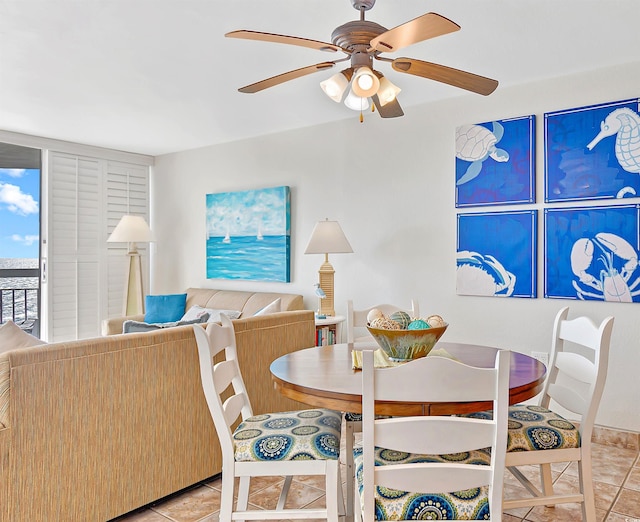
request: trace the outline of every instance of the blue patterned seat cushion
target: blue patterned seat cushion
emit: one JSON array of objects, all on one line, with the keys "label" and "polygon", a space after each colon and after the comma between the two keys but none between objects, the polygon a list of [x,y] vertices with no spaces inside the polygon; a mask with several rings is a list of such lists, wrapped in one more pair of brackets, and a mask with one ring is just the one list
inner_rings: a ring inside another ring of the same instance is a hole
[{"label": "blue patterned seat cushion", "polygon": [[292,460],[331,460],[339,458],[341,430],[341,413],[324,409],[305,410],[258,415],[246,419],[234,431],[235,458],[236,462]]},{"label": "blue patterned seat cushion", "polygon": [[[575,448],[579,448],[581,444],[579,431],[576,425],[550,410],[541,406],[518,404],[509,407],[507,452],[528,451]],[[479,418],[491,418],[492,411],[468,414],[464,416]]]},{"label": "blue patterned seat cushion", "polygon": [[[488,485],[463,491],[444,493],[431,493],[405,492],[376,486],[375,499],[375,520],[486,520],[490,518],[488,494]],[[453,461],[466,464],[490,465],[490,453],[486,450],[482,450],[446,455],[425,455],[405,453],[376,447],[375,466],[416,462],[448,462]],[[363,462],[362,447],[354,449],[354,462],[356,470],[356,480],[361,503],[363,499]]]},{"label": "blue patterned seat cushion", "polygon": [[[345,421],[350,422],[361,422],[362,420],[362,414],[360,413],[346,412],[344,414]],[[377,419],[381,419],[390,418],[390,416],[382,415],[375,415],[376,420]]]},{"label": "blue patterned seat cushion", "polygon": [[362,414],[360,413],[345,412],[344,417],[347,422],[361,422],[362,420]]}]

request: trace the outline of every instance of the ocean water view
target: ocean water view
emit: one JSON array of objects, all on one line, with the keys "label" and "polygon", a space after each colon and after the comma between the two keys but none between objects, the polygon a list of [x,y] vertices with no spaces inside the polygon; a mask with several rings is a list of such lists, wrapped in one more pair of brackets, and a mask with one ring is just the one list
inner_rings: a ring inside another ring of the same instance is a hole
[{"label": "ocean water view", "polygon": [[[32,319],[38,317],[38,299],[39,277],[3,277],[0,272],[0,288],[2,309],[2,315],[0,322],[4,322],[9,319],[13,319],[17,322],[23,321],[27,318]],[[0,271],[5,269],[38,269],[40,261],[36,258],[0,258]],[[25,308],[25,292],[26,294],[26,311]]]},{"label": "ocean water view", "polygon": [[289,278],[289,262],[290,240],[288,235],[276,236],[264,236],[259,239],[255,236],[233,236],[226,240],[222,237],[217,236],[211,237],[207,240],[207,278],[213,278],[287,282]]}]

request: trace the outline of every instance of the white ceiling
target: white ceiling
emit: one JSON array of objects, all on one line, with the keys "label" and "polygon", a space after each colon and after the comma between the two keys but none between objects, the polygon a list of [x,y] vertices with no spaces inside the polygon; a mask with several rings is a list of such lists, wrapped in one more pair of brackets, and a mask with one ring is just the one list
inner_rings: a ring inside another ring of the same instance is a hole
[{"label": "white ceiling", "polygon": [[[223,38],[226,31],[248,29],[329,41],[334,27],[359,17],[349,0],[0,0],[0,129],[140,153],[157,155],[353,117],[358,115],[326,98],[317,84],[338,70],[320,72],[253,94],[237,93],[238,87],[300,67],[335,59],[336,55],[294,46]],[[639,0],[380,0],[365,16],[389,29],[429,11],[436,12],[460,24],[463,30],[406,48],[391,57],[406,56],[431,61],[500,80],[500,88],[546,78],[640,60]],[[388,63],[377,62],[381,71],[404,90],[398,98],[407,115],[412,105],[455,96],[477,96],[458,89],[393,71]]]}]

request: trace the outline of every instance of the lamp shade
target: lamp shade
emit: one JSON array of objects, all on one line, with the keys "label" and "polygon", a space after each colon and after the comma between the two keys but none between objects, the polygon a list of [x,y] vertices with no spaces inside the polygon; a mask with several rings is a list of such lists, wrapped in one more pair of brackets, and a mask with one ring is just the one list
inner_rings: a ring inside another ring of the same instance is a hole
[{"label": "lamp shade", "polygon": [[369,109],[370,105],[369,99],[357,96],[351,88],[344,101],[345,106],[352,110],[359,111],[365,111]]},{"label": "lamp shade", "polygon": [[374,73],[369,67],[365,66],[358,68],[353,77],[352,82],[352,89],[355,95],[361,97],[366,98],[372,96],[377,93],[380,85],[380,81]]},{"label": "lamp shade", "polygon": [[380,78],[380,86],[377,93],[380,105],[384,106],[388,103],[394,100],[401,89],[388,80],[385,76]]},{"label": "lamp shade", "polygon": [[109,242],[125,242],[129,243],[142,242],[148,242],[152,240],[151,230],[143,217],[131,215],[124,215],[107,240]]},{"label": "lamp shade", "polygon": [[344,93],[349,85],[349,81],[343,72],[340,72],[321,82],[320,85],[325,94],[333,100],[338,103],[342,100]]},{"label": "lamp shade", "polygon": [[352,248],[338,222],[326,219],[317,223],[314,228],[310,239],[305,251],[305,254],[353,253]]}]

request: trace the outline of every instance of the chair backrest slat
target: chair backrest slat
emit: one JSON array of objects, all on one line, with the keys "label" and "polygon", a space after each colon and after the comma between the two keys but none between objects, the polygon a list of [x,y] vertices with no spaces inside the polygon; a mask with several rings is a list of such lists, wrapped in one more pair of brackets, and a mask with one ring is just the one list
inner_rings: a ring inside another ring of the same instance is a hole
[{"label": "chair backrest slat", "polygon": [[569,387],[558,384],[550,384],[548,390],[548,395],[559,405],[563,408],[579,416],[581,416],[585,414],[589,406],[589,404],[585,397]]},{"label": "chair backrest slat", "polygon": [[488,466],[466,465],[459,465],[455,468],[451,467],[444,472],[442,466],[438,463],[416,463],[409,466],[397,466],[391,465],[385,466],[384,473],[376,473],[376,484],[381,487],[403,491],[414,491],[419,484],[420,491],[428,492],[461,491],[474,488],[480,485],[487,485],[491,482],[492,471]]},{"label": "chair backrest slat", "polygon": [[[482,449],[492,445],[495,434],[495,424],[492,420],[471,419],[464,417],[431,417],[417,418],[411,417],[406,419],[400,418],[391,421],[381,420],[375,423],[375,438],[377,446],[386,447],[392,446],[396,450],[404,452],[446,454],[463,452],[472,449]],[[420,432],[421,436],[417,441],[412,431]]]},{"label": "chair backrest slat", "polygon": [[235,394],[230,397],[223,402],[223,407],[224,417],[227,425],[230,426],[235,422],[242,413],[243,408],[245,408],[247,404],[246,396],[243,394]]},{"label": "chair backrest slat", "polygon": [[597,369],[593,363],[580,354],[568,352],[561,352],[557,354],[555,364],[559,371],[576,380],[585,383],[594,383],[597,377]]},{"label": "chair backrest slat", "polygon": [[[496,393],[495,368],[479,368],[466,365],[449,358],[437,356],[430,356],[417,359],[407,364],[387,369],[376,374],[375,385],[376,397],[383,396],[390,400],[404,400],[421,402],[425,396],[433,397],[440,402],[459,402],[479,400],[493,400]],[[452,376],[465,386],[452,386]],[[402,382],[402,386],[397,385]]]},{"label": "chair backrest slat", "polygon": [[599,328],[592,320],[585,316],[581,316],[570,320],[563,320],[561,324],[559,336],[561,339],[576,343],[596,351],[600,345],[600,337],[596,333]]},{"label": "chair backrest slat", "polygon": [[213,372],[216,392],[220,394],[232,383],[237,374],[237,366],[233,360],[229,361],[225,360],[214,365]]}]

